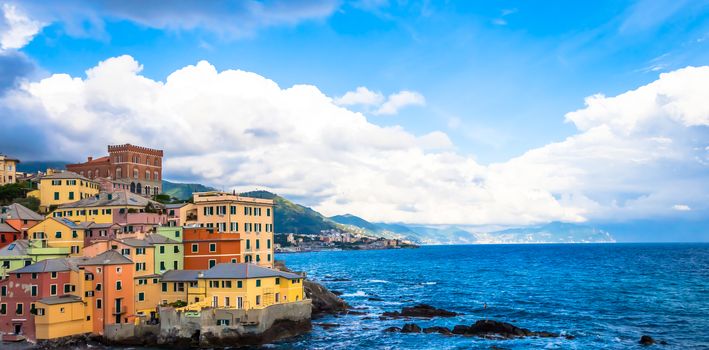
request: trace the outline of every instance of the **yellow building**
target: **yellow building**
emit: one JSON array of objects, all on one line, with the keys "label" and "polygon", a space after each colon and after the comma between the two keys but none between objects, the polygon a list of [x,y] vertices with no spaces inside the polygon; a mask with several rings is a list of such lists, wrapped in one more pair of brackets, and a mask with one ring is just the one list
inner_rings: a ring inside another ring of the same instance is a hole
[{"label": "yellow building", "polygon": [[135,306],[134,308],[137,316],[147,319],[158,319],[157,308],[161,303],[164,298],[160,292],[160,275],[152,274],[154,275],[146,275],[138,277],[134,277],[134,300]]},{"label": "yellow building", "polygon": [[159,203],[138,195],[125,191],[118,191],[110,193],[101,192],[77,201],[60,205],[47,216],[53,217],[66,218],[75,222],[86,222],[90,221],[99,224],[109,224],[116,223],[122,225],[129,221],[129,217],[136,214],[162,211],[163,206]]},{"label": "yellow building", "polygon": [[16,174],[16,166],[20,161],[2,154],[0,154],[0,186],[2,185],[16,183],[17,179]]},{"label": "yellow building", "polygon": [[225,263],[219,264],[208,270],[198,274],[196,287],[189,287],[188,295],[197,295],[192,290],[202,292],[204,296],[185,308],[189,309],[198,309],[206,307],[242,309],[261,309],[271,305],[299,301],[303,300],[303,276],[296,274],[263,267],[254,264],[238,263]]},{"label": "yellow building", "polygon": [[92,333],[92,322],[90,318],[90,308],[86,306],[85,301],[77,295],[66,295],[49,297],[38,300],[37,305],[35,318],[36,340],[50,339],[88,333]]},{"label": "yellow building", "polygon": [[273,240],[274,204],[273,200],[247,197],[221,192],[200,192],[193,194],[193,205],[181,207],[176,214],[183,225],[199,225],[200,227],[215,228],[217,232],[239,233],[241,241],[241,262],[249,262],[264,266],[273,267]]},{"label": "yellow building", "polygon": [[82,256],[82,252],[84,245],[85,229],[91,223],[76,223],[65,218],[46,218],[28,230],[28,234],[31,241],[42,242],[38,247],[45,248],[68,248],[68,253],[72,256]]},{"label": "yellow building", "polygon": [[48,169],[48,174],[40,178],[38,189],[27,194],[40,200],[40,212],[45,213],[58,206],[67,203],[75,202],[88,197],[98,194],[100,190],[100,184],[78,174],[69,171],[55,173]]}]

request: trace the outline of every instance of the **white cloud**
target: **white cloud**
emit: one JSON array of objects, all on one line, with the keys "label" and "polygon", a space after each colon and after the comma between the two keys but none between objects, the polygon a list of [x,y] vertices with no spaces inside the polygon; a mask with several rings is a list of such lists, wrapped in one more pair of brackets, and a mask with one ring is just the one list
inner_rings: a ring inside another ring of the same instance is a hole
[{"label": "white cloud", "polygon": [[0,18],[0,51],[10,49],[18,49],[23,47],[28,44],[35,35],[41,30],[44,25],[43,23],[31,19],[24,13],[14,5],[10,4],[2,4],[2,18]]},{"label": "white cloud", "polygon": [[426,102],[424,96],[417,92],[404,90],[391,94],[386,99],[381,92],[370,91],[367,87],[360,86],[356,90],[347,92],[343,96],[333,99],[334,103],[341,106],[364,107],[364,111],[377,115],[395,115],[402,109],[409,106],[424,106]]},{"label": "white cloud", "polygon": [[679,211],[691,211],[691,209],[688,205],[680,204],[675,204],[673,207],[674,210]]},{"label": "white cloud", "polygon": [[0,148],[21,157],[78,161],[89,155],[104,154],[106,144],[128,142],[166,149],[165,173],[168,178],[201,182],[221,188],[242,190],[264,188],[299,199],[326,214],[352,213],[373,220],[434,224],[528,224],[555,220],[570,221],[628,219],[666,215],[678,203],[692,208],[691,214],[706,215],[709,178],[705,150],[709,143],[707,101],[709,67],[689,68],[661,75],[657,81],[615,97],[595,96],[587,99],[587,106],[566,116],[578,127],[578,133],[562,141],[531,150],[509,161],[487,165],[477,163],[472,156],[457,153],[447,134],[437,131],[418,136],[399,127],[382,127],[369,122],[364,115],[338,105],[314,86],[303,85],[281,88],[275,82],[251,72],[228,70],[219,72],[206,61],[174,71],[163,83],[141,76],[141,65],[128,55],[107,60],[88,70],[85,79],[60,73],[39,81],[25,84],[0,99],[0,112],[9,126],[0,130]]},{"label": "white cloud", "polygon": [[417,92],[404,90],[394,94],[389,95],[387,99],[374,113],[378,115],[393,115],[398,113],[403,108],[410,106],[424,106],[426,102],[424,96]]},{"label": "white cloud", "polygon": [[360,105],[369,106],[378,106],[384,103],[385,99],[383,95],[379,92],[375,92],[370,90],[365,87],[357,87],[357,89],[353,91],[349,91],[342,96],[333,100],[337,105],[344,106]]}]

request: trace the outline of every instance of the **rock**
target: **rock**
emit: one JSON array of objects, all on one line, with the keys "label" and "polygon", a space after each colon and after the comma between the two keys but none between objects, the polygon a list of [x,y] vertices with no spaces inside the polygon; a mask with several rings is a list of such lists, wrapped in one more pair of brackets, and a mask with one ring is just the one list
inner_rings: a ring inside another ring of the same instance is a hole
[{"label": "rock", "polygon": [[396,311],[392,312],[384,312],[381,316],[393,318],[412,317],[424,318],[443,317],[453,317],[458,315],[457,313],[441,309],[436,308],[432,306],[424,304],[420,304],[412,307],[404,307],[401,312]]},{"label": "rock", "polygon": [[385,301],[381,298],[375,297],[370,297],[369,296],[368,301]]},{"label": "rock", "polygon": [[565,339],[569,340],[573,340],[577,338],[573,335],[565,335],[565,337],[564,335]]},{"label": "rock", "polygon": [[336,327],[340,327],[340,324],[334,323],[317,323],[314,325],[317,325],[321,327],[326,330],[332,328]]},{"label": "rock", "polygon": [[323,286],[313,281],[305,280],[304,283],[304,290],[307,297],[311,299],[312,305],[312,311],[313,319],[327,314],[336,314],[345,312],[349,307],[346,302],[345,302],[336,295]]},{"label": "rock", "polygon": [[345,314],[350,315],[365,315],[368,313],[360,311],[349,310],[345,312],[347,313]]},{"label": "rock", "polygon": [[656,343],[656,341],[650,336],[646,335],[642,335],[639,341],[639,344],[644,345],[652,345]]},{"label": "rock", "polygon": [[342,291],[332,290],[331,292],[335,295],[339,297],[340,296],[344,294]]},{"label": "rock", "polygon": [[453,334],[462,335],[466,334],[469,331],[470,327],[465,325],[455,325],[452,331]]},{"label": "rock", "polygon": [[423,333],[428,333],[426,334],[433,333],[437,333],[445,335],[452,335],[452,334],[451,330],[445,327],[435,326],[431,327],[428,327],[423,329]]},{"label": "rock", "polygon": [[420,333],[423,331],[422,330],[418,325],[411,323],[404,325],[401,330],[401,333]]},{"label": "rock", "polygon": [[401,330],[401,328],[397,327],[389,327],[385,329],[384,328],[384,332],[400,332]]},{"label": "rock", "polygon": [[527,329],[515,326],[509,323],[492,320],[478,320],[475,324],[471,325],[463,335],[469,335],[488,338],[515,338],[531,336],[542,337],[558,337],[560,334],[545,331],[537,332],[531,331]]}]

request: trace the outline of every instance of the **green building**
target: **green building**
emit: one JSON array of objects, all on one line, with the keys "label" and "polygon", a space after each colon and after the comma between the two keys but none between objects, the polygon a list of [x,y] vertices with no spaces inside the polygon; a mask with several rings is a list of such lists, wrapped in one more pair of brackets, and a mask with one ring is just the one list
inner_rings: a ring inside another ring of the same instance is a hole
[{"label": "green building", "polygon": [[32,264],[47,259],[68,257],[69,253],[69,248],[55,248],[47,247],[42,240],[17,240],[0,249],[0,276],[4,277],[9,272]]},{"label": "green building", "polygon": [[[145,237],[145,241],[153,245],[155,250],[154,257],[155,261],[154,268],[156,274],[161,274],[170,270],[183,270],[183,255],[181,238],[179,241],[169,238],[165,235],[159,234],[153,234]],[[179,228],[180,231],[178,236],[181,237],[181,229]],[[166,234],[170,234],[167,231]]]}]

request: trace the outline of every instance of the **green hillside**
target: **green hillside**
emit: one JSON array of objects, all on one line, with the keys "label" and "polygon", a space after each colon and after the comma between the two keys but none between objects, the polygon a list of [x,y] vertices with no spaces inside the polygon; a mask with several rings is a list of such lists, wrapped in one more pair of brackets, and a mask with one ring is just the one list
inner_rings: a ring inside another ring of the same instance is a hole
[{"label": "green hillside", "polygon": [[280,233],[318,234],[322,230],[337,229],[337,224],[310,208],[294,203],[287,199],[267,191],[252,191],[240,194],[243,196],[255,198],[273,199],[275,203],[274,232]]},{"label": "green hillside", "polygon": [[162,181],[163,189],[163,194],[176,198],[180,200],[189,200],[192,196],[192,192],[197,192],[214,191],[215,189],[210,187],[199,184],[179,183],[172,182],[165,180]]}]

